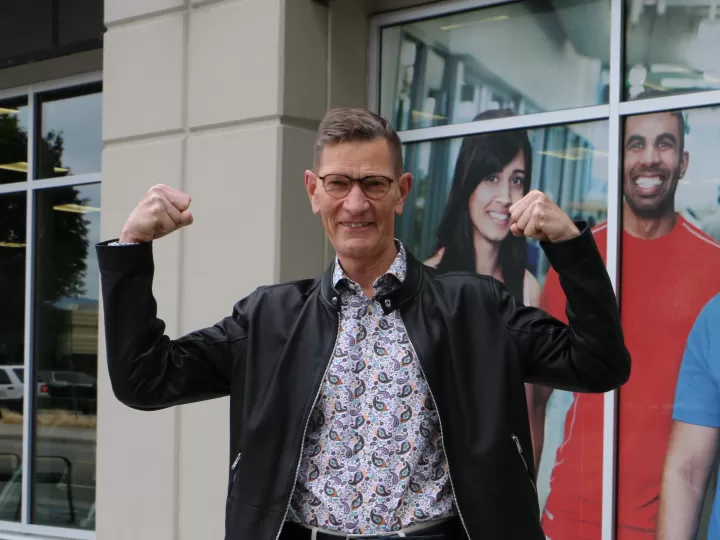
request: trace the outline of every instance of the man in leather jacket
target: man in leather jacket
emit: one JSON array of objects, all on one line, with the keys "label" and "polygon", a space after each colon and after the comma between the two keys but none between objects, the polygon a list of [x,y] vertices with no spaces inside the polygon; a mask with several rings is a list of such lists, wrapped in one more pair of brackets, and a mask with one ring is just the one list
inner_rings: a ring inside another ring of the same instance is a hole
[{"label": "man in leather jacket", "polygon": [[152,292],[153,268],[152,242],[192,221],[189,195],[163,185],[152,187],[127,220],[119,239],[97,245],[102,282],[109,373],[115,396],[126,405],[141,410],[152,410],[230,395],[231,446],[226,507],[226,540],[270,540],[368,538],[542,540],[524,385],[525,381],[576,392],[606,392],[620,387],[630,376],[630,356],[625,348],[615,296],[602,260],[586,223],[575,223],[541,192],[534,191],[514,203],[505,197],[506,212],[491,215],[498,227],[509,226],[513,234],[538,239],[567,295],[568,326],[538,309],[519,305],[496,278],[469,273],[440,274],[416,260],[394,236],[394,215],[401,213],[412,184],[412,174],[402,172],[401,142],[385,119],[363,109],[330,110],[318,129],[313,170],[305,171],[305,184],[313,212],[319,216],[338,257],[318,278],[261,287],[235,304],[231,314],[214,325],[171,341],[165,334]]}]

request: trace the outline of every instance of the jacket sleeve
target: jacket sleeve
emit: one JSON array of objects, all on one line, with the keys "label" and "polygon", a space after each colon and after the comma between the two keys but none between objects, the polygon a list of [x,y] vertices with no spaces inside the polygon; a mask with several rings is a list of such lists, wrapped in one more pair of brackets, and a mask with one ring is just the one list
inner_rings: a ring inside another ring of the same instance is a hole
[{"label": "jacket sleeve", "polygon": [[631,360],[624,341],[617,301],[606,269],[591,232],[585,224],[578,223],[581,233],[578,237],[559,243],[542,243],[542,248],[559,276],[560,283],[567,299],[566,309],[567,325],[540,309],[518,305],[502,284],[493,281],[493,287],[502,323],[508,331],[508,335],[518,348],[525,375],[526,382],[535,383],[558,389],[579,392],[605,392],[618,388],[630,378]]},{"label": "jacket sleeve", "polygon": [[253,300],[251,296],[237,303],[232,314],[213,326],[196,331],[174,340],[165,335],[165,323],[157,317],[157,304],[152,291],[154,265],[151,243],[122,246],[110,246],[105,242],[97,245],[102,290],[107,358],[110,380],[115,395],[124,404],[140,410],[152,410],[226,396],[230,393],[233,362],[244,357],[247,332],[247,306]]}]

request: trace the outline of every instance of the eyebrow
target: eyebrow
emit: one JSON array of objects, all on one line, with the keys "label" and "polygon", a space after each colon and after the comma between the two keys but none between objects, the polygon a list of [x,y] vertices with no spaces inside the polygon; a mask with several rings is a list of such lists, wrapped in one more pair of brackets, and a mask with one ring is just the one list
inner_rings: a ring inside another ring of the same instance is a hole
[{"label": "eyebrow", "polygon": [[[668,140],[677,145],[677,137],[673,134],[669,132],[664,132],[657,136],[655,140]],[[625,144],[626,149],[630,145],[637,142],[644,142],[646,139],[646,137],[639,135],[633,135],[628,138]]]}]

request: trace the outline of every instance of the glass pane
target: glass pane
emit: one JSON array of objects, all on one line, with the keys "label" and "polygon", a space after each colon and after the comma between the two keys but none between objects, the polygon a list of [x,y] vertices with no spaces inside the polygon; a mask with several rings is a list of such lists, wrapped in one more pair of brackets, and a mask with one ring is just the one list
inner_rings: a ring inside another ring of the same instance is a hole
[{"label": "glass pane", "polygon": [[24,192],[0,195],[0,407],[0,428],[2,432],[0,439],[0,521],[16,521],[20,520],[21,488],[21,466],[23,451],[22,427],[24,382],[22,377],[17,377],[13,368],[22,368],[24,364],[24,345],[25,339],[24,324],[25,304],[26,222],[27,198]]},{"label": "glass pane", "polygon": [[99,241],[100,221],[100,184],[45,189],[38,192],[36,208],[37,243],[35,251],[34,357],[37,372],[36,421],[36,446],[32,521],[36,524],[94,529],[96,415],[99,272],[95,252],[91,247]]},{"label": "glass pane", "polygon": [[484,111],[508,108],[518,115],[607,103],[610,21],[610,3],[606,0],[575,0],[559,3],[523,2],[476,10],[383,28],[381,40],[381,112],[399,130],[468,122]]},{"label": "glass pane", "polygon": [[[704,451],[710,460],[718,445],[711,427],[720,427],[720,368],[718,348],[711,357],[710,336],[706,336],[702,353],[691,357],[685,352],[689,333],[700,311],[720,289],[720,175],[715,164],[720,137],[720,108],[656,113],[630,117],[625,120],[623,181],[624,197],[621,308],[626,341],[633,359],[632,378],[619,392],[618,502],[619,540],[636,538],[635,530],[643,530],[653,537],[658,509],[658,497],[668,497],[670,522],[692,524],[690,513],[701,510],[702,498],[695,496],[709,478],[712,464],[692,474],[693,482],[686,481],[682,470],[686,463],[700,459],[695,451]],[[668,492],[660,492],[667,455],[673,457],[666,472]],[[668,538],[695,537],[675,532],[659,536]],[[673,415],[680,421],[675,436],[671,437]],[[702,529],[707,533],[708,519],[704,514]],[[713,326],[716,336],[720,321],[716,319]],[[708,538],[717,538],[720,531],[715,530]]]},{"label": "glass pane", "polygon": [[626,8],[625,44],[625,99],[637,99],[659,95],[677,94],[720,89],[720,57],[717,53],[720,47],[720,17],[716,17],[717,4],[709,0],[698,1],[658,2],[634,2]]},{"label": "glass pane", "polygon": [[[541,307],[565,321],[564,298],[556,273],[552,270],[538,243],[515,237],[509,231],[508,206],[532,189],[541,189],[575,219],[584,219],[595,228],[596,239],[604,253],[607,212],[608,122],[594,122],[528,130],[481,134],[468,137],[405,145],[405,168],[414,174],[415,180],[405,212],[397,218],[398,236],[410,250],[441,271],[464,270],[493,275],[504,282],[512,294],[523,303]],[[560,391],[552,392],[540,386],[527,387],[538,475],[538,491],[541,509],[548,505],[555,516],[560,516],[577,500],[593,500],[592,515],[598,521],[586,529],[592,538],[600,538],[602,450],[602,406],[585,423],[586,436],[583,441],[571,436],[575,410],[579,407],[578,400],[587,398]],[[589,537],[569,535],[568,522],[557,519],[552,522],[543,522],[550,539]],[[590,404],[602,403],[602,396],[587,396]]]},{"label": "glass pane", "polygon": [[14,100],[0,101],[0,184],[23,182],[27,180],[28,156],[27,140],[28,136],[28,111],[27,102],[25,98]]},{"label": "glass pane", "polygon": [[43,96],[40,100],[41,130],[43,137],[38,143],[38,169],[35,178],[42,179],[54,177],[101,172],[102,132],[102,94],[98,93],[79,95],[56,94]]}]

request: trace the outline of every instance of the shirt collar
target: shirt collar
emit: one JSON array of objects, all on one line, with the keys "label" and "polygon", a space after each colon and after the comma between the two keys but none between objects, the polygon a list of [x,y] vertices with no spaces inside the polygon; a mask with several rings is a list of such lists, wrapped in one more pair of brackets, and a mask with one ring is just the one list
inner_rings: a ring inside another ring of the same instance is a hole
[{"label": "shirt collar", "polygon": [[[373,287],[378,294],[382,290],[388,291],[395,288],[406,279],[407,271],[407,257],[405,249],[403,245],[399,240],[395,239],[395,243],[398,253],[393,262],[386,272],[375,280]],[[358,289],[359,285],[352,281],[345,273],[341,266],[337,256],[334,263],[333,278],[333,284],[338,290],[346,288],[353,289]]]}]

